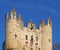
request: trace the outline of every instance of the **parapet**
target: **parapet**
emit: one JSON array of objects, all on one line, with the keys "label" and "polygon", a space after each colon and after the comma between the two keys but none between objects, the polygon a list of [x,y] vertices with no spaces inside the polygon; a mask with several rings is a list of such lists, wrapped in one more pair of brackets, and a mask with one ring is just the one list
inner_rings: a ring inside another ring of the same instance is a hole
[{"label": "parapet", "polygon": [[[13,9],[12,9],[10,18],[9,19],[9,15],[10,14],[6,13],[6,20],[12,19],[15,20],[19,21],[23,23],[23,21],[21,19],[21,14],[18,14],[18,17],[16,17],[16,11]],[[36,27],[34,23],[32,23],[32,20],[30,20],[27,25],[27,28],[30,28],[32,31],[32,29],[36,29]],[[48,26],[52,26],[52,22],[51,21],[50,16],[48,16],[48,20],[47,24]],[[44,20],[41,20],[41,21],[38,28],[41,29],[45,24],[44,25]]]}]

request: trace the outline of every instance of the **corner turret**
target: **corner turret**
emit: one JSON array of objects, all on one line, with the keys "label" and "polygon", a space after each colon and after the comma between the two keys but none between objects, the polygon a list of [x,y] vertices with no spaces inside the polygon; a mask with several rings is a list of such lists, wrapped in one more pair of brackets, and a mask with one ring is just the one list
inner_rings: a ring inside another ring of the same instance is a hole
[{"label": "corner turret", "polygon": [[9,16],[7,12],[6,15],[6,19],[9,19]]},{"label": "corner turret", "polygon": [[39,28],[40,30],[43,25],[44,27],[44,20],[41,20],[40,25],[39,23]]},{"label": "corner turret", "polygon": [[17,22],[20,26],[23,30],[23,28],[24,24],[22,18],[21,19],[21,14],[18,14]]},{"label": "corner turret", "polygon": [[50,15],[48,18],[48,26],[51,25],[52,25],[52,23],[50,19]]},{"label": "corner turret", "polygon": [[13,6],[11,13],[11,19],[16,19],[16,12]]}]

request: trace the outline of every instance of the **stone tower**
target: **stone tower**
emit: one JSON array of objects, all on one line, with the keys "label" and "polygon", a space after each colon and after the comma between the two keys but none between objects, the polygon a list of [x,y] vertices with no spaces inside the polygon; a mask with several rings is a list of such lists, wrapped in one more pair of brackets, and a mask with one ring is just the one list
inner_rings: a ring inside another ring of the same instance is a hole
[{"label": "stone tower", "polygon": [[[6,50],[11,49],[11,50],[16,50],[16,49],[21,50],[19,48],[18,40],[19,38],[18,38],[20,34],[20,30],[22,28],[22,25],[23,25],[22,21],[21,21],[20,17],[21,18],[21,15],[18,15],[18,18],[16,18],[16,11],[13,8],[11,12],[11,17],[10,18],[8,18],[8,14],[6,15]],[[18,34],[18,37],[17,37],[17,34]],[[19,27],[19,28],[18,28]],[[16,39],[17,38],[17,39]],[[20,41],[19,42],[20,42]]]},{"label": "stone tower", "polygon": [[44,25],[44,21],[40,22],[42,23],[41,26],[41,47],[42,45],[41,50],[52,50],[52,24],[49,16],[48,19],[48,24]]},{"label": "stone tower", "polygon": [[3,44],[3,50],[52,50],[52,23],[50,19],[50,17],[48,17],[48,23],[46,24],[44,24],[44,20],[41,21],[38,29],[36,29],[35,25],[32,21],[32,20],[29,21],[26,28],[25,26],[24,28],[24,26],[23,22],[21,18],[21,14],[18,14],[18,17],[16,17],[16,12],[14,8],[11,10],[11,14],[10,18],[8,12],[6,15],[6,31],[5,40]]}]

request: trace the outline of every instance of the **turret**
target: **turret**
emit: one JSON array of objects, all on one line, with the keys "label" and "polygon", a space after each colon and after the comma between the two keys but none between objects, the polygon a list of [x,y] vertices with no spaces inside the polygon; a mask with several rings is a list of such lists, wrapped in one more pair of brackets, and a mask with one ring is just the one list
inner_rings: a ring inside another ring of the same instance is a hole
[{"label": "turret", "polygon": [[44,20],[40,20],[42,21],[40,23],[41,27],[44,26]]},{"label": "turret", "polygon": [[52,50],[52,29],[51,24],[52,24],[50,19],[50,15],[48,18],[48,24],[46,24],[42,27],[42,31],[41,34],[42,32],[41,36],[42,35],[41,37],[42,41],[41,39],[42,43],[41,41],[42,50]]},{"label": "turret", "polygon": [[17,22],[20,26],[22,29],[24,25],[22,19],[21,18],[21,14],[18,14]]},{"label": "turret", "polygon": [[8,24],[7,25],[9,18],[9,17],[8,13],[7,12],[5,18],[6,20],[5,22],[7,27]]},{"label": "turret", "polygon": [[16,19],[16,12],[14,8],[13,8],[11,12],[11,19]]},{"label": "turret", "polygon": [[50,15],[48,18],[48,26],[51,25],[52,25],[52,23],[50,19]]},{"label": "turret", "polygon": [[32,21],[31,19],[28,23],[27,27],[31,29],[31,30],[34,29],[35,29],[35,24],[32,23]]},{"label": "turret", "polygon": [[41,31],[41,27],[44,26],[44,20],[41,20],[40,25],[39,23],[39,28]]},{"label": "turret", "polygon": [[27,27],[30,28],[31,28],[32,21],[31,19],[28,23]]},{"label": "turret", "polygon": [[23,29],[24,23],[22,19],[20,23],[21,29]]},{"label": "turret", "polygon": [[41,30],[41,24],[39,24],[38,29]]},{"label": "turret", "polygon": [[18,20],[21,20],[21,14],[18,14]]},{"label": "turret", "polygon": [[8,17],[8,13],[6,13],[6,19],[10,18]]}]

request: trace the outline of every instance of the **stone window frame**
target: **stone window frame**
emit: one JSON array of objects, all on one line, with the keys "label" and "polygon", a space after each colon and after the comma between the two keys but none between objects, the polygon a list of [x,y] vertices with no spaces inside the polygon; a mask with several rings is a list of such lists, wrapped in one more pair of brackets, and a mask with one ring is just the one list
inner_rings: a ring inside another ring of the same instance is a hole
[{"label": "stone window frame", "polygon": [[26,40],[28,40],[28,35],[25,36]]}]

